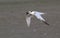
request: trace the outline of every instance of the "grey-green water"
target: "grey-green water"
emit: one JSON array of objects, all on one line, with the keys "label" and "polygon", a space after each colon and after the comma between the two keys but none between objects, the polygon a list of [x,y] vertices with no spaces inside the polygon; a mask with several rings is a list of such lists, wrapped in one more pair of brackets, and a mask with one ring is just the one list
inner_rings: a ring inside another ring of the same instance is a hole
[{"label": "grey-green water", "polygon": [[[0,3],[0,38],[60,38],[60,1],[59,0],[55,1],[57,0],[45,0],[47,1],[43,0],[43,1],[36,0],[34,1],[30,1],[20,2],[16,2],[10,3],[12,2],[7,3],[9,2],[5,3]],[[46,20],[50,25],[50,26],[45,25],[43,22],[41,22],[38,20],[34,18],[32,18],[32,20],[30,28],[28,28],[25,20],[25,15],[26,17],[25,12],[30,10],[35,10],[47,13],[46,15],[43,15]]]}]

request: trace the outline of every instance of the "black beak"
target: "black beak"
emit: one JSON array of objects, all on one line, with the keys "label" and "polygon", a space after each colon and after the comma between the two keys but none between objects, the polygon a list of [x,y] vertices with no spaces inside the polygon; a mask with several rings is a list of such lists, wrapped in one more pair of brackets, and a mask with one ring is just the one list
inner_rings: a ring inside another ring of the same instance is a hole
[{"label": "black beak", "polygon": [[26,16],[27,15],[30,13],[26,12]]}]

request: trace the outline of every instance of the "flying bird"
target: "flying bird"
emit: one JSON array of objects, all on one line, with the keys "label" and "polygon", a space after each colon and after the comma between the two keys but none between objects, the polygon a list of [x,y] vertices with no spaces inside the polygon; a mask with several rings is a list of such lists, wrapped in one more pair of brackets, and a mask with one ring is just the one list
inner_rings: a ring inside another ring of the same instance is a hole
[{"label": "flying bird", "polygon": [[41,12],[35,11],[27,11],[26,14],[27,15],[26,18],[27,26],[30,27],[31,19],[34,15],[37,19],[38,19],[45,23],[45,24],[49,26],[49,25],[46,21],[41,15],[46,14]]}]

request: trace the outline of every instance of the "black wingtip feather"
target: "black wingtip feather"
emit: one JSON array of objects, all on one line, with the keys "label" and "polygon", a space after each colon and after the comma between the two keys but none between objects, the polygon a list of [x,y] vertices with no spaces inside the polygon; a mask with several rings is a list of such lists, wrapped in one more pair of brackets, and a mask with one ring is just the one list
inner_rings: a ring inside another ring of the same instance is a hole
[{"label": "black wingtip feather", "polygon": [[51,24],[46,23],[48,22],[43,21],[45,24],[49,26]]}]

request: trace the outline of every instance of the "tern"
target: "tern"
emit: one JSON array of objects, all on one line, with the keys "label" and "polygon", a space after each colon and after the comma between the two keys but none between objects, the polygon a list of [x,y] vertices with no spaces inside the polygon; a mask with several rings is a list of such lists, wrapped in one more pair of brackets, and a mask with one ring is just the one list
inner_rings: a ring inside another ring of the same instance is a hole
[{"label": "tern", "polygon": [[35,11],[27,11],[26,14],[27,15],[26,18],[27,26],[30,27],[31,19],[34,15],[37,19],[38,19],[45,23],[45,24],[49,26],[49,25],[46,21],[42,16],[42,15],[46,13]]}]

